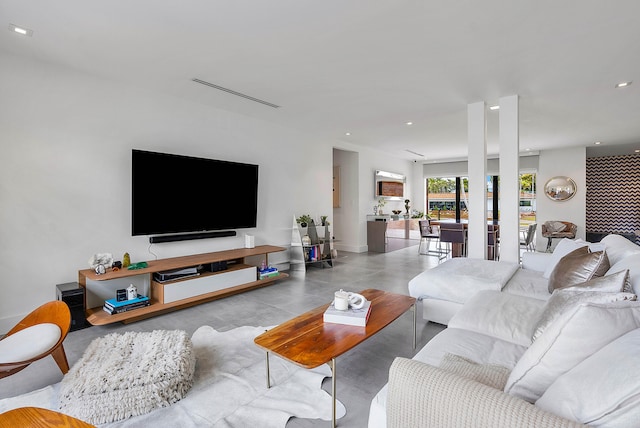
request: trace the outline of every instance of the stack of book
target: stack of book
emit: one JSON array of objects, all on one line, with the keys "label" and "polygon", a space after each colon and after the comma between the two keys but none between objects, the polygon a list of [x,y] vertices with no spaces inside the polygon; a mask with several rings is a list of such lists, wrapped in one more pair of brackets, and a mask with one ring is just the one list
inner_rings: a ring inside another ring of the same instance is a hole
[{"label": "stack of book", "polygon": [[279,271],[274,267],[265,267],[267,268],[263,268],[259,269],[258,273],[258,277],[260,280],[277,276],[279,275]]},{"label": "stack of book", "polygon": [[124,312],[148,306],[150,305],[150,301],[149,297],[138,294],[138,298],[128,300],[118,301],[115,299],[109,299],[105,301],[103,308],[104,311],[110,314],[115,314]]},{"label": "stack of book", "polygon": [[364,327],[367,323],[371,312],[371,301],[366,301],[364,306],[359,309],[354,309],[350,307],[346,310],[339,310],[332,304],[325,310],[323,317],[324,322],[341,324]]}]

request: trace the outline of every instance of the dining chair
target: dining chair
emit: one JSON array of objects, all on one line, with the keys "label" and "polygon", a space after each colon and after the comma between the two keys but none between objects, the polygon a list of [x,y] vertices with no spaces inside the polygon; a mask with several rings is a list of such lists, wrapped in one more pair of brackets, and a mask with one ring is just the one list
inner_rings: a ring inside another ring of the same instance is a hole
[{"label": "dining chair", "polygon": [[487,259],[492,260],[499,260],[499,230],[498,226],[491,224],[487,226],[488,233],[487,248]]},{"label": "dining chair", "polygon": [[[428,220],[419,220],[419,225],[421,237],[418,249],[418,253],[424,255],[433,255],[440,256],[444,253],[441,250],[439,241],[440,235],[439,230],[439,226],[431,224],[431,221],[427,219]],[[431,242],[435,240],[437,243],[437,249],[433,250],[431,248]],[[422,252],[423,243],[426,243],[426,252]]]},{"label": "dining chair", "polygon": [[444,243],[447,244],[447,250],[444,254],[452,253],[455,248],[459,248],[458,255],[465,258],[467,254],[466,244],[467,232],[464,223],[440,223],[440,235],[439,239],[440,243]]},{"label": "dining chair", "polygon": [[8,332],[0,341],[0,378],[10,376],[24,369],[33,362],[51,354],[64,375],[70,370],[62,342],[66,337],[71,325],[71,316],[70,311],[66,303],[62,301],[51,301],[40,306],[29,314]]},{"label": "dining chair", "polygon": [[520,247],[522,247],[527,251],[535,251],[534,239],[537,227],[537,223],[533,223],[528,226],[524,238],[520,240]]}]

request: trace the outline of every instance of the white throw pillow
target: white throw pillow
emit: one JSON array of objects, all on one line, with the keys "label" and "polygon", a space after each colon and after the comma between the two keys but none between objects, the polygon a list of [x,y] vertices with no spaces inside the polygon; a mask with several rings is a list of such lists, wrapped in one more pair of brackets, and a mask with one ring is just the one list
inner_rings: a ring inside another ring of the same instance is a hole
[{"label": "white throw pillow", "polygon": [[[555,290],[550,298],[547,302],[532,337],[532,341],[537,340],[548,326],[565,313],[578,305],[586,303],[608,303],[625,300],[632,301],[636,300],[637,296],[632,293],[623,293],[621,291],[626,281],[626,271],[613,276],[613,278],[604,277],[609,281],[601,281],[608,283],[613,283],[613,287],[618,289],[613,292],[607,292],[598,290],[580,289],[561,289]],[[587,284],[600,281],[592,280],[583,284]]]},{"label": "white throw pillow", "polygon": [[561,258],[575,250],[588,245],[585,241],[580,242],[566,238],[563,238],[557,245],[554,250],[549,260],[549,264],[544,272],[543,277],[548,279]]},{"label": "white throw pillow", "polygon": [[635,329],[610,343],[563,375],[554,382],[536,403],[538,407],[569,419],[593,426],[605,426],[628,427],[637,426],[640,419],[640,372],[638,368],[638,355],[640,355],[640,329]]},{"label": "white throw pillow", "polygon": [[621,235],[611,234],[604,237],[600,242],[605,245],[608,257],[612,266],[621,260],[633,254],[640,253],[640,247]]},{"label": "white throw pillow", "polygon": [[523,399],[532,403],[536,401],[557,378],[612,341],[632,330],[640,327],[640,303],[636,302],[623,301],[609,304],[581,304],[563,314],[544,330],[542,334],[525,352],[514,368],[505,387],[505,392]]}]

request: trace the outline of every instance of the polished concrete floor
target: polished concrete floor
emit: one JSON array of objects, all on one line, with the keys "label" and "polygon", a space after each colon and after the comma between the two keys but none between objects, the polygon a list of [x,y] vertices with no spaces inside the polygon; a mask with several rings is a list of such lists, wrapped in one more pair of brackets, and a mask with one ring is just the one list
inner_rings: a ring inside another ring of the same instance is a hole
[{"label": "polished concrete floor", "polygon": [[[291,272],[291,277],[270,286],[127,325],[119,324],[92,327],[69,333],[64,343],[70,366],[79,360],[84,350],[93,339],[112,332],[132,331],[149,331],[157,329],[182,329],[191,334],[201,325],[209,325],[222,332],[243,325],[264,326],[275,325],[332,300],[333,292],[341,288],[352,291],[374,288],[407,294],[407,282],[420,272],[437,265],[438,261],[434,256],[418,255],[417,240],[415,245],[385,253],[341,253],[333,268],[311,268],[304,272]],[[408,312],[379,333],[337,359],[337,395],[347,408],[347,415],[338,421],[338,426],[357,428],[367,426],[370,401],[387,380],[389,366],[396,356],[412,357],[420,348],[445,327],[422,320],[419,307],[417,324],[418,342],[416,350],[412,349],[412,313]],[[0,380],[0,398],[22,394],[61,381],[62,375],[51,358],[46,358],[33,364],[18,374]],[[328,421],[291,418],[287,428],[295,427],[330,426]],[[324,390],[331,391],[331,382],[328,378],[323,385]]]}]

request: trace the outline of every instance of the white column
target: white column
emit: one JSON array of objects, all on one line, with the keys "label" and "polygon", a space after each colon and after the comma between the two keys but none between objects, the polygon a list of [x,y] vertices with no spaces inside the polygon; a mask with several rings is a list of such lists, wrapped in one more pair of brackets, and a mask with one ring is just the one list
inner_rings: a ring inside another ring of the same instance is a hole
[{"label": "white column", "polygon": [[469,214],[468,237],[468,257],[472,258],[485,259],[487,251],[487,213],[486,190],[487,151],[486,146],[486,107],[485,102],[478,102],[468,105],[468,167],[469,189]]},{"label": "white column", "polygon": [[500,180],[500,261],[519,262],[519,194],[520,190],[519,171],[519,98],[517,94],[500,98],[499,103],[500,107],[499,114],[499,148],[500,156],[499,160]]}]

